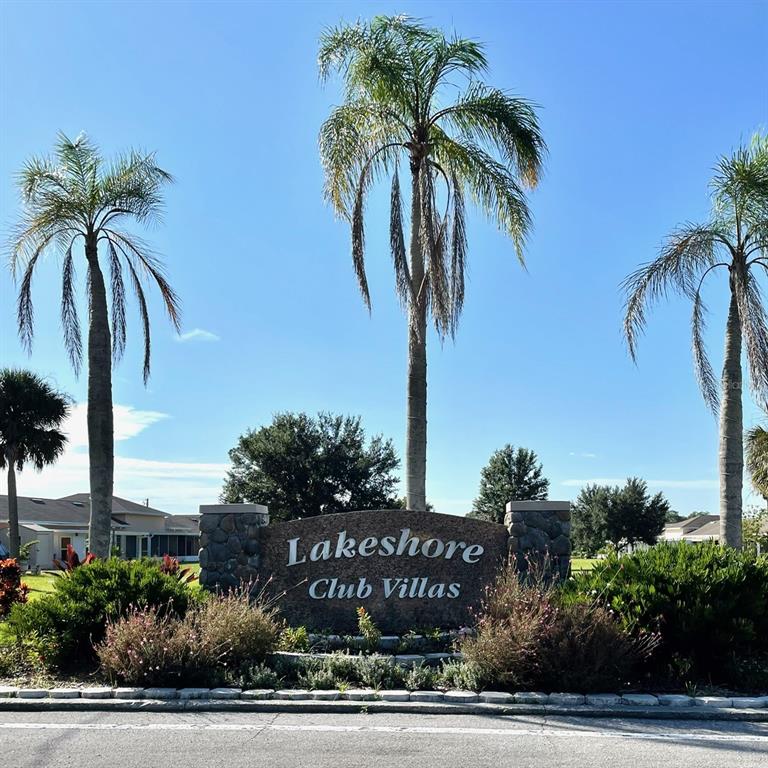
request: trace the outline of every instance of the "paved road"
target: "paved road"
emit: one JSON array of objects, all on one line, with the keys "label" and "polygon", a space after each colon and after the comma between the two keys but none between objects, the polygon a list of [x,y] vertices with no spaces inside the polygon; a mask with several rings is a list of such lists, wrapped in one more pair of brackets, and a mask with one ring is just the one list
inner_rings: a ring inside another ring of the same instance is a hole
[{"label": "paved road", "polygon": [[660,768],[747,768],[768,766],[768,723],[613,720],[572,718],[512,717],[358,714],[343,715],[227,713],[49,713],[0,713],[0,755],[3,765],[17,768],[130,767],[235,768],[261,766],[269,768],[404,768],[457,767],[529,768],[545,766],[560,768]]}]

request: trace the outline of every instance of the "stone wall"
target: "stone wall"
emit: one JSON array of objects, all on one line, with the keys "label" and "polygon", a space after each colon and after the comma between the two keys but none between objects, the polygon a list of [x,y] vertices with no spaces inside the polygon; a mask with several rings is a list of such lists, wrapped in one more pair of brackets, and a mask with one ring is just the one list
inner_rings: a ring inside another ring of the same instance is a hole
[{"label": "stone wall", "polygon": [[259,529],[269,524],[268,510],[266,506],[255,504],[200,505],[200,541],[199,560],[201,568],[199,578],[201,586],[211,589],[234,587],[241,582],[255,581],[260,561]]},{"label": "stone wall", "polygon": [[526,572],[531,563],[542,565],[547,564],[564,579],[568,576],[570,566],[571,546],[570,534],[571,528],[571,504],[566,501],[514,501],[508,503],[506,507],[505,524],[509,533],[509,555],[519,571]]}]

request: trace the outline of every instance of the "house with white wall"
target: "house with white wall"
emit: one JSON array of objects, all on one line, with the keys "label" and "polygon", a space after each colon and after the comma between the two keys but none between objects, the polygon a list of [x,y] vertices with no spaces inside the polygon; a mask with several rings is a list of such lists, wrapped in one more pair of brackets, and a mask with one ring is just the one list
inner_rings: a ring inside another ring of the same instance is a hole
[{"label": "house with white wall", "polygon": [[[174,515],[149,506],[114,496],[112,502],[112,544],[123,558],[171,555],[183,561],[197,561],[199,545],[198,515]],[[87,492],[55,499],[36,497],[18,497],[21,543],[36,541],[30,556],[30,567],[52,568],[54,558],[61,559],[66,555],[67,545],[71,545],[81,559],[86,555],[90,501]],[[0,542],[8,547],[8,497],[0,494]]]}]

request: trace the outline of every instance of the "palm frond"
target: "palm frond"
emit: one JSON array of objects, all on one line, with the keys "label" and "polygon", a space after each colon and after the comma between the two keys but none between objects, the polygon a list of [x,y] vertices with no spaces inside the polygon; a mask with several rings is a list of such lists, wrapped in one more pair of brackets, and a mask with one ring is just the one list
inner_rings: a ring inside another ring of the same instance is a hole
[{"label": "palm frond", "polygon": [[126,334],[125,288],[122,275],[122,267],[117,249],[112,241],[107,238],[110,265],[111,303],[112,316],[111,320],[113,345],[112,350],[113,360],[116,364],[122,357],[126,346]]},{"label": "palm frond", "polygon": [[144,224],[160,224],[164,208],[163,186],[173,182],[173,177],[157,165],[154,153],[147,154],[131,151],[123,155],[118,156],[101,180],[98,218],[96,224],[97,228],[102,227],[118,218],[129,216]]},{"label": "palm frond", "polygon": [[[407,133],[397,120],[371,102],[363,100],[347,103],[334,109],[321,127],[319,138],[319,148],[325,175],[324,196],[338,215],[350,219],[359,178],[363,168],[369,164],[368,172],[374,182],[391,169],[407,137]],[[383,146],[388,148],[376,154]]]},{"label": "palm frond", "polygon": [[768,430],[760,426],[756,426],[748,431],[745,439],[746,466],[751,478],[752,483],[756,489],[764,498],[768,499]]},{"label": "palm frond", "polygon": [[178,333],[180,329],[181,312],[179,298],[165,277],[163,266],[159,260],[152,252],[148,245],[134,235],[129,236],[111,228],[104,228],[104,232],[125,255],[128,251],[136,257],[141,267],[156,283],[160,292],[168,316]]},{"label": "palm frond", "polygon": [[[361,23],[329,29],[322,34],[318,59],[321,80],[326,80],[333,71],[342,73],[349,101],[362,97],[379,103],[393,105],[400,114],[415,116],[415,106],[410,98],[414,90],[415,73],[409,49],[398,43],[404,33],[402,17],[375,17],[370,24]],[[419,24],[411,24],[412,38],[418,37]]]},{"label": "palm frond", "polygon": [[425,271],[428,277],[430,307],[437,331],[442,336],[449,334],[451,325],[451,312],[449,282],[445,262],[445,227],[436,210],[434,175],[429,167],[424,167],[420,173],[421,231],[420,235],[422,251],[425,257],[426,267]]},{"label": "palm frond", "polygon": [[79,376],[82,362],[82,340],[79,319],[76,304],[75,269],[72,251],[74,239],[70,244],[65,256],[62,273],[61,321],[64,338],[64,344],[76,376]]},{"label": "palm frond", "polygon": [[134,291],[139,305],[139,310],[142,326],[144,343],[143,376],[144,383],[146,384],[150,376],[151,356],[151,330],[147,303],[140,278],[131,258],[123,251]]},{"label": "palm frond", "polygon": [[528,186],[533,187],[538,183],[546,151],[534,105],[525,99],[515,97],[498,89],[489,87],[481,83],[473,83],[456,103],[437,113],[431,119],[434,123],[441,121],[456,130],[463,141],[497,149],[508,165],[514,168],[521,178]]},{"label": "palm frond", "polygon": [[721,158],[716,168],[716,174],[711,183],[715,214],[719,219],[736,225],[745,232],[753,228],[764,228],[768,219],[768,134],[758,132],[753,137],[749,145],[742,145],[732,155]]},{"label": "palm frond", "polygon": [[365,249],[364,219],[363,215],[366,187],[368,186],[366,169],[363,169],[358,183],[352,215],[351,226],[351,233],[353,265],[362,297],[366,306],[370,312],[371,307],[370,296],[365,268],[364,247]]},{"label": "palm frond", "polygon": [[396,291],[402,306],[407,307],[412,299],[414,291],[411,278],[405,246],[402,217],[402,205],[398,167],[395,163],[390,199],[390,246],[395,274],[396,286]]},{"label": "palm frond", "polygon": [[92,215],[98,203],[99,191],[99,171],[102,161],[100,153],[95,144],[90,141],[86,134],[82,133],[74,140],[69,139],[65,134],[59,132],[55,148],[55,154],[58,165],[72,182],[78,193],[77,198],[79,206],[88,213],[88,219],[92,224]]},{"label": "palm frond", "polygon": [[424,107],[421,117],[429,118],[429,108],[440,88],[452,74],[457,73],[470,79],[486,71],[488,63],[484,53],[484,46],[476,41],[455,36],[448,40],[442,33],[435,32],[430,40],[426,57],[427,61],[426,70],[426,85],[424,89]]},{"label": "palm frond", "polygon": [[713,412],[716,412],[719,406],[719,397],[718,382],[707,353],[704,337],[707,309],[701,297],[701,289],[696,292],[693,303],[692,325],[692,346],[694,361],[694,368],[700,389],[705,400]]},{"label": "palm frond", "polygon": [[697,292],[697,282],[708,269],[716,264],[715,255],[720,236],[719,232],[705,226],[688,225],[674,232],[663,245],[660,255],[654,261],[642,265],[621,284],[626,296],[624,332],[632,360],[636,359],[638,338],[645,329],[647,318],[646,312],[650,306],[667,297],[669,291],[677,292],[693,299]]},{"label": "palm frond", "polygon": [[742,336],[744,340],[751,385],[758,400],[764,406],[768,405],[768,319],[761,291],[756,276],[735,268],[732,272],[733,280],[733,287],[738,305]]},{"label": "palm frond", "polygon": [[525,241],[531,226],[531,218],[525,194],[508,168],[479,147],[469,143],[461,143],[450,138],[434,125],[432,129],[435,142],[435,154],[441,165],[449,170],[470,192],[477,204],[490,220],[494,221],[504,233],[512,239],[520,263],[524,265]]},{"label": "palm frond", "polygon": [[451,184],[453,195],[452,231],[450,240],[451,248],[450,290],[451,296],[451,335],[455,334],[463,307],[465,295],[465,281],[467,250],[467,238],[465,216],[465,208],[462,183],[454,174],[451,179]]},{"label": "palm frond", "polygon": [[21,280],[17,305],[17,324],[22,346],[27,352],[31,351],[34,332],[34,310],[31,293],[32,280],[38,259],[55,235],[55,233],[39,241],[36,248],[26,262],[26,267]]}]

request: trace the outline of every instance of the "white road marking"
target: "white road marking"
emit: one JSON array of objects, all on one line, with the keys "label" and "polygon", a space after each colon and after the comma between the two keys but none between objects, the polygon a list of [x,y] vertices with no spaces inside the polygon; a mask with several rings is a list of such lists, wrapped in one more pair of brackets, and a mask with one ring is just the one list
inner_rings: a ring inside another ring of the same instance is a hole
[{"label": "white road marking", "polygon": [[755,742],[768,744],[768,729],[764,734],[681,733],[677,732],[659,733],[570,729],[530,729],[418,726],[330,725],[305,725],[253,723],[74,723],[6,722],[0,724],[0,730],[132,731],[255,731],[341,733],[382,733],[436,735],[499,736],[513,738],[545,737],[550,738],[571,738],[575,736],[608,739],[626,739],[685,742]]}]

